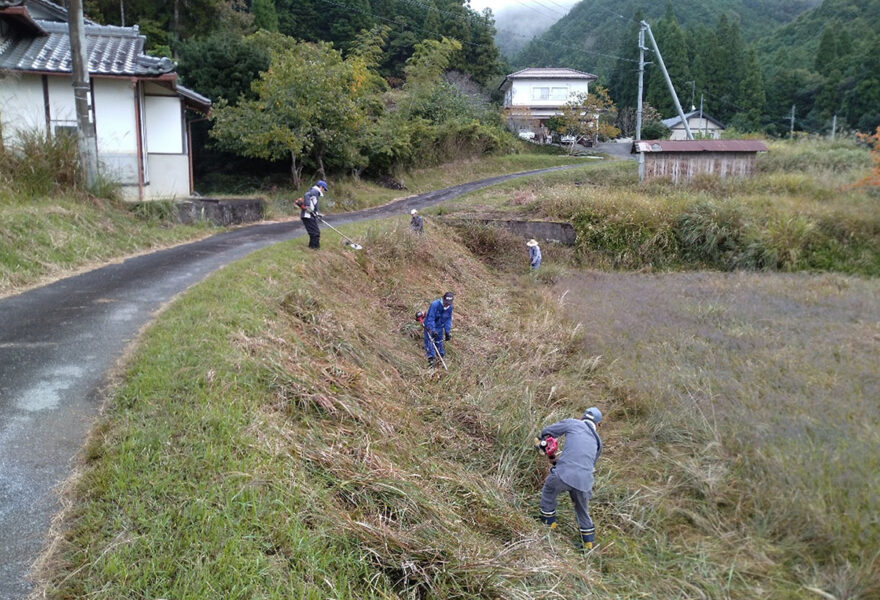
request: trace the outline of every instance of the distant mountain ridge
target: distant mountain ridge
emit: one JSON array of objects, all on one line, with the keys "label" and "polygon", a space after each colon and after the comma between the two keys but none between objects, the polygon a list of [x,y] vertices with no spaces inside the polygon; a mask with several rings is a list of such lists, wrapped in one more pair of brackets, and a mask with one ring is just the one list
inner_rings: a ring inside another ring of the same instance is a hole
[{"label": "distant mountain ridge", "polygon": [[[606,81],[616,64],[615,56],[624,42],[634,14],[641,9],[649,20],[659,19],[667,9],[667,3],[642,0],[583,0],[564,17],[531,42],[509,61],[513,68],[556,66],[573,68],[597,74]],[[822,0],[680,0],[671,6],[683,28],[699,24],[714,26],[723,13],[739,21],[744,39],[750,42],[769,34],[781,25],[788,23],[806,11],[820,4]]]}]

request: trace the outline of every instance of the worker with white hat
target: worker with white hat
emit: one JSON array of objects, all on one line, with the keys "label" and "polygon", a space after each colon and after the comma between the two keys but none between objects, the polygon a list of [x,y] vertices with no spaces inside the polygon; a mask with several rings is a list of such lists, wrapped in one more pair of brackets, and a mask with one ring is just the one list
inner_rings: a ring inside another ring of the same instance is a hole
[{"label": "worker with white hat", "polygon": [[534,239],[530,239],[526,244],[529,250],[530,268],[531,272],[537,270],[540,266],[542,257],[538,242]]},{"label": "worker with white hat", "polygon": [[423,234],[423,220],[416,209],[412,209],[410,212],[411,216],[410,226],[410,230],[414,232],[419,234]]}]

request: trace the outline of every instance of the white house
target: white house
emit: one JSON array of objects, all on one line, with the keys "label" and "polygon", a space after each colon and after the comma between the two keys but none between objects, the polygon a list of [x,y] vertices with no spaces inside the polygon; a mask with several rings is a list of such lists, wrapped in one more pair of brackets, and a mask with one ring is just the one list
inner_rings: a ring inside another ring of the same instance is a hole
[{"label": "white house", "polygon": [[[721,133],[725,129],[724,125],[704,112],[696,110],[684,115],[694,137],[700,137],[708,139],[720,139]],[[687,140],[687,134],[682,119],[678,116],[662,120],[662,123],[671,130],[669,140]]]},{"label": "white house", "polygon": [[[187,109],[206,114],[210,108],[210,100],[180,85],[171,59],[147,56],[143,51],[145,39],[135,27],[104,26],[85,20],[86,49],[91,86],[90,108],[97,135],[98,158],[104,172],[121,183],[127,199],[152,199],[190,196],[193,190]],[[13,143],[18,133],[24,130],[33,130],[52,134],[75,130],[76,124],[67,10],[48,0],[0,0],[0,129],[3,144]]]},{"label": "white house", "polygon": [[589,94],[589,83],[597,79],[596,75],[567,68],[527,68],[506,76],[499,89],[505,93],[503,105],[506,110],[511,127],[523,137],[533,138],[535,133],[540,133],[546,120],[550,117],[561,113],[565,104],[580,94]]}]

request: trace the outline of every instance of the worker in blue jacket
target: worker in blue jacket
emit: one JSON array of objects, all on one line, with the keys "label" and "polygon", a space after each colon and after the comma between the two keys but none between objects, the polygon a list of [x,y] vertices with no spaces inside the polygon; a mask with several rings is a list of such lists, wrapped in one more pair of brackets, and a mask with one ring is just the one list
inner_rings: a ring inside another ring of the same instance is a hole
[{"label": "worker in blue jacket", "polygon": [[424,321],[424,343],[429,366],[434,366],[436,359],[435,347],[441,357],[445,357],[444,340],[449,342],[452,323],[453,301],[454,296],[452,292],[446,292],[442,297],[432,302],[430,306]]},{"label": "worker in blue jacket", "polygon": [[592,494],[594,465],[600,454],[602,445],[597,430],[602,418],[602,413],[597,407],[591,407],[586,410],[581,419],[565,419],[542,429],[539,439],[543,440],[547,436],[558,438],[565,435],[564,450],[558,455],[543,486],[540,505],[541,521],[552,529],[556,527],[556,512],[558,495],[564,491],[568,492],[571,498],[579,528],[583,550],[592,550],[596,530],[588,512],[588,504]]}]

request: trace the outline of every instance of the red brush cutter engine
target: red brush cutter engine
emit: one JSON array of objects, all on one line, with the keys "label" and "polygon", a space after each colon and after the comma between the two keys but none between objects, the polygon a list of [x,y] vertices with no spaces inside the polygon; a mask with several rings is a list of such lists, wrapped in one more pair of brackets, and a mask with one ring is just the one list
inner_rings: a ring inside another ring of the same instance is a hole
[{"label": "red brush cutter engine", "polygon": [[557,439],[551,436],[546,436],[544,439],[540,440],[536,447],[541,452],[545,454],[549,460],[555,460],[558,447],[558,443]]},{"label": "red brush cutter engine", "polygon": [[424,311],[417,311],[415,315],[415,320],[423,324],[425,319],[426,315]]}]

